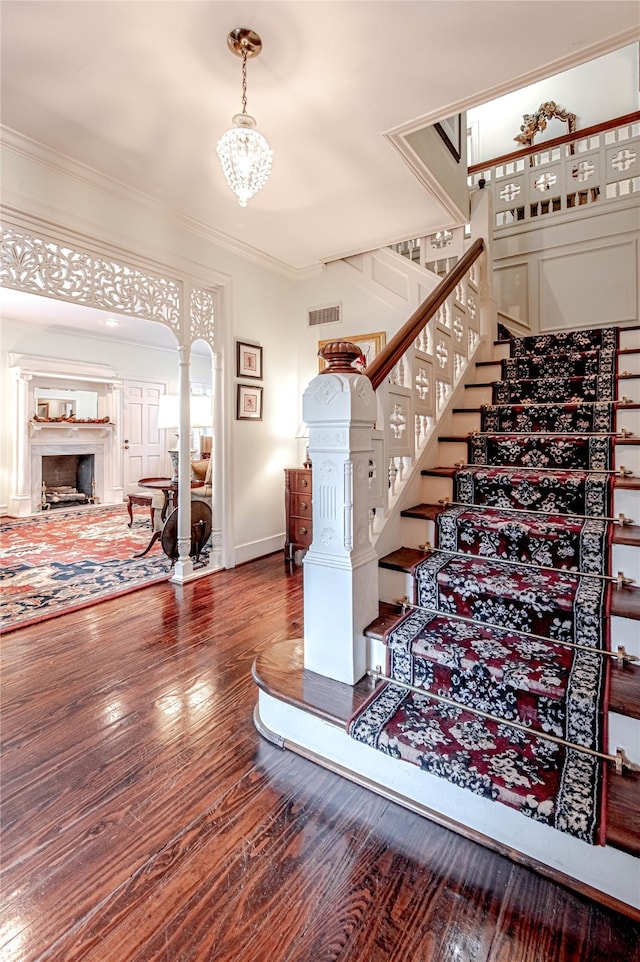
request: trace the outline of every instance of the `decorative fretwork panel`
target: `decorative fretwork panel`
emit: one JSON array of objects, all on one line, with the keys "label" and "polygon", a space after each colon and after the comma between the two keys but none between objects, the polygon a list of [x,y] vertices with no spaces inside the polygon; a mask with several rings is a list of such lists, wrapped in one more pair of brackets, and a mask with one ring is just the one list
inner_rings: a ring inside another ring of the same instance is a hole
[{"label": "decorative fretwork panel", "polygon": [[411,396],[409,392],[400,392],[395,389],[389,389],[387,401],[388,407],[387,422],[387,428],[388,450],[392,455],[413,456],[413,438],[411,414]]},{"label": "decorative fretwork panel", "polygon": [[190,294],[190,341],[192,342],[200,338],[208,342],[213,350],[215,347],[215,329],[214,325],[215,315],[215,293],[211,291],[192,288]]},{"label": "decorative fretwork panel", "polygon": [[0,232],[0,284],[16,289],[160,322],[178,332],[180,328],[180,284],[174,280],[149,274],[117,262],[10,229],[3,228]]}]

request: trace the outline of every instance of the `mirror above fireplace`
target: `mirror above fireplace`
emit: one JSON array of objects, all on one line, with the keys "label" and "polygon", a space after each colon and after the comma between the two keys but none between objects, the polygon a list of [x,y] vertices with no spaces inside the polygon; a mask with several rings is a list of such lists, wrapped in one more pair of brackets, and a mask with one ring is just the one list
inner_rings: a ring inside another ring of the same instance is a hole
[{"label": "mirror above fireplace", "polygon": [[49,419],[63,418],[94,419],[98,418],[98,392],[91,391],[61,388],[48,388],[35,386],[34,391],[35,413],[38,418]]}]

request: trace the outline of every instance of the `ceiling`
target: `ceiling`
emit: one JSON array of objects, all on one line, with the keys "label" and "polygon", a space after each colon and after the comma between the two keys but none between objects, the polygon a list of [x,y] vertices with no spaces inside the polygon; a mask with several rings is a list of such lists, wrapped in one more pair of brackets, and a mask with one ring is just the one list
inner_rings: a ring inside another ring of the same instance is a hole
[{"label": "ceiling", "polygon": [[[341,255],[373,248],[450,224],[450,215],[417,177],[384,135],[406,125],[424,125],[632,41],[639,24],[638,3],[609,0],[604,18],[602,2],[467,0],[360,0],[192,2],[188,0],[59,2],[55,0],[2,0],[2,124],[153,199],[171,216],[181,216],[218,241],[294,274]],[[263,37],[263,54],[248,63],[248,107],[275,152],[268,184],[242,210],[222,177],[215,152],[216,141],[241,107],[241,62],[227,50],[226,36],[236,26],[250,26]]]},{"label": "ceiling", "polygon": [[[151,198],[170,217],[179,216],[216,241],[295,276],[333,258],[449,226],[452,217],[392,146],[387,134],[401,140],[401,130],[423,126],[624,45],[637,37],[640,7],[634,2],[608,2],[606,24],[600,2],[525,0],[354,0],[308,0],[215,2],[183,0],[84,0],[0,0],[1,40],[1,118],[4,125],[59,154],[63,164],[69,158]],[[248,64],[248,107],[275,153],[268,184],[242,210],[224,181],[215,153],[216,141],[241,107],[241,62],[226,49],[227,32],[237,25],[253,27],[263,38],[263,52]],[[106,327],[106,312],[0,287],[1,316],[59,331],[175,350],[175,336],[163,325],[120,316],[118,326]]]}]

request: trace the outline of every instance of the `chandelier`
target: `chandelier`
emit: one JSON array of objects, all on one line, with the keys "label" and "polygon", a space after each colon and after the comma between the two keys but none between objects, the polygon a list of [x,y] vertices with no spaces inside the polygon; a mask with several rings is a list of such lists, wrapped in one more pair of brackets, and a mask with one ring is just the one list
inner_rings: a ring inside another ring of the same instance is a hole
[{"label": "chandelier", "polygon": [[227,36],[227,44],[233,53],[242,58],[242,112],[233,116],[234,127],[228,130],[221,136],[216,149],[224,175],[230,187],[238,197],[240,206],[245,208],[249,199],[266,183],[271,169],[272,155],[268,142],[255,128],[256,124],[255,118],[247,113],[247,60],[260,54],[262,47],[262,41],[258,34],[247,28],[236,28]]}]

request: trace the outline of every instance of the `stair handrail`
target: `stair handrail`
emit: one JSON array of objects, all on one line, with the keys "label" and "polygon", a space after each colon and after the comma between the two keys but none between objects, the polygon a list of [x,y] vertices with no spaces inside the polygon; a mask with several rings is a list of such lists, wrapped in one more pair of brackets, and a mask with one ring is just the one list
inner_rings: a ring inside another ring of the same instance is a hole
[{"label": "stair handrail", "polygon": [[371,381],[374,392],[382,384],[427,324],[436,313],[483,252],[485,247],[483,238],[477,238],[453,268],[419,306],[368,367],[365,373]]},{"label": "stair handrail", "polygon": [[517,149],[511,152],[468,166],[468,172],[470,176],[494,167],[559,146],[570,143],[640,121],[640,111],[635,111],[616,118],[603,122],[548,140]]}]

